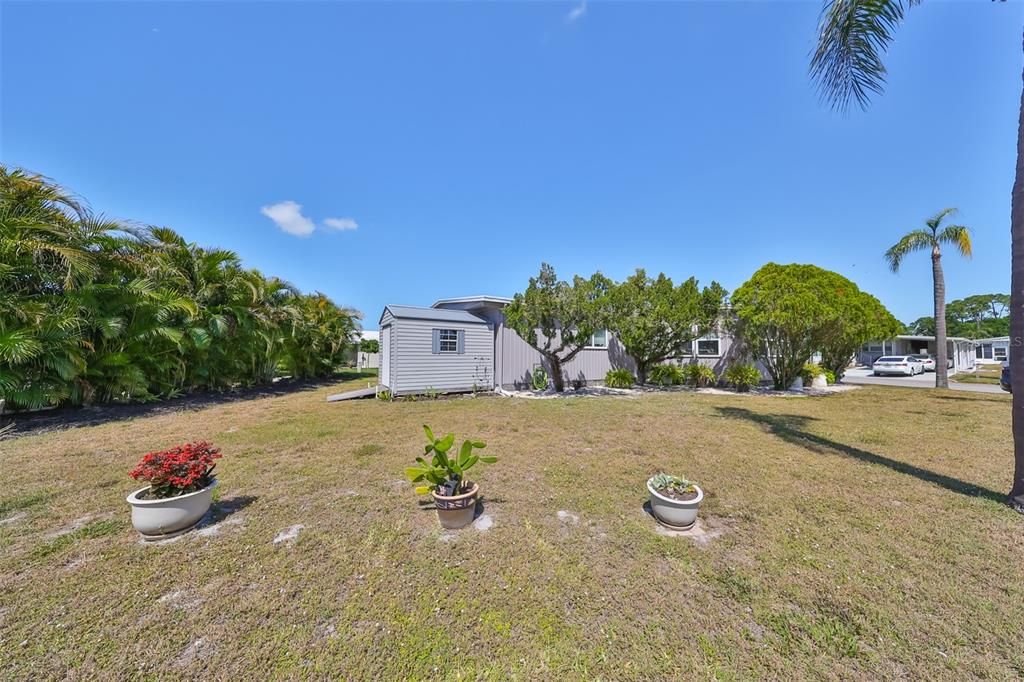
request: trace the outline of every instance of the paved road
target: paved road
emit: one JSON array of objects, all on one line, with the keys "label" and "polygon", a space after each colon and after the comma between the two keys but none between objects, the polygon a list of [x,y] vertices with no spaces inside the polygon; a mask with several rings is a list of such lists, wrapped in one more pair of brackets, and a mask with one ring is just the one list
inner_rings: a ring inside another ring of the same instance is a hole
[{"label": "paved road", "polygon": [[[873,376],[870,369],[858,368],[846,371],[842,383],[872,385],[881,385],[914,388],[934,388],[934,373],[928,372],[912,377],[877,377]],[[985,393],[1008,394],[995,384],[960,383],[950,380],[950,389],[961,391]]]}]

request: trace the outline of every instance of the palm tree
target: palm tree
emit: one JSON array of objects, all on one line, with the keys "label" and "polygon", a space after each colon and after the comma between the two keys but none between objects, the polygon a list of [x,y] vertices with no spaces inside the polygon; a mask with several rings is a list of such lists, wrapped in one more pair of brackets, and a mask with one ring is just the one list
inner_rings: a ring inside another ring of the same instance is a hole
[{"label": "palm tree", "polygon": [[[881,58],[893,39],[894,30],[903,22],[907,8],[919,4],[920,0],[826,0],[819,29],[818,42],[810,64],[811,77],[819,84],[823,98],[836,109],[845,110],[854,102],[863,109],[869,104],[871,96],[882,92],[887,71]],[[1016,352],[1024,338],[1024,91],[1022,93],[1017,143],[1016,175],[1011,194],[1010,226],[1011,230],[1011,283],[1010,326],[1011,342],[1016,350],[1009,355],[1013,388],[1013,426],[1015,465],[1008,501],[1024,514],[1024,352]]]},{"label": "palm tree", "polygon": [[906,234],[885,253],[885,259],[894,273],[898,271],[905,257],[912,252],[925,250],[930,251],[932,262],[935,331],[936,345],[936,364],[935,379],[937,388],[948,388],[945,299],[944,276],[941,263],[942,253],[941,248],[943,244],[952,245],[962,256],[970,258],[972,251],[972,246],[968,227],[960,225],[948,225],[942,228],[942,220],[956,213],[955,208],[947,208],[925,221],[927,229],[917,229]]}]

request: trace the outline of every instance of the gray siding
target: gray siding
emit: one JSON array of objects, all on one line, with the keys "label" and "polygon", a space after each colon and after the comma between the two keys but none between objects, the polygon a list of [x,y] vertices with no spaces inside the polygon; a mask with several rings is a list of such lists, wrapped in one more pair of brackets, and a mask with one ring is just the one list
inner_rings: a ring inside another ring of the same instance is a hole
[{"label": "gray siding", "polygon": [[[550,369],[541,354],[510,329],[501,324],[498,330],[498,374],[502,386],[507,388],[529,386],[533,368],[542,366],[550,373]],[[605,349],[585,349],[563,366],[563,374],[566,382],[582,381],[590,385],[603,383],[609,369],[625,368],[635,373],[635,364],[613,333],[609,335],[609,347]],[[727,366],[735,360],[732,354],[740,349],[728,333],[719,331],[719,353],[714,355],[699,355],[696,359],[689,354],[667,361],[667,363],[683,365],[695,362],[712,367],[718,375],[722,374]]]},{"label": "gray siding", "polygon": [[[392,321],[393,341],[392,389],[395,395],[421,393],[429,389],[450,392],[470,391],[475,389],[489,389],[493,387],[493,333],[488,324],[465,324],[401,318]],[[439,328],[462,330],[465,336],[464,354],[449,353],[437,354],[432,353],[432,330]]]},{"label": "gray siding", "polygon": [[[550,375],[551,370],[541,354],[520,337],[513,329],[500,325],[498,332],[498,346],[500,350],[499,367],[501,385],[507,388],[529,386],[534,368],[541,365]],[[563,365],[563,375],[566,383],[570,385],[575,381],[582,381],[588,384],[603,383],[606,374],[610,369],[624,367],[634,371],[633,360],[627,356],[618,340],[610,336],[608,349],[583,349],[570,361]]]}]

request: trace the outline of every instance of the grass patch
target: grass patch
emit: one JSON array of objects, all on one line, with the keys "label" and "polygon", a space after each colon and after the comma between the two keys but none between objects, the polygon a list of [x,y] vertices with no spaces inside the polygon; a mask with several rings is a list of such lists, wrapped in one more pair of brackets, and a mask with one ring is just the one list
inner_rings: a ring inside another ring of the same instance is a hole
[{"label": "grass patch", "polygon": [[998,385],[1001,375],[1001,368],[979,368],[972,372],[966,372],[955,375],[951,379],[960,383],[991,384]]},{"label": "grass patch", "polygon": [[[820,399],[669,393],[637,397],[532,401],[482,397],[398,404],[371,400],[326,404],[325,396],[366,382],[359,377],[350,383],[52,432],[0,443],[8,509],[33,507],[32,517],[0,527],[1,639],[16,643],[0,656],[0,679],[60,679],[70,670],[89,678],[200,677],[214,670],[225,678],[466,679],[1015,679],[1024,671],[1024,566],[1018,561],[1024,520],[1001,503],[1013,465],[1008,395],[868,387]],[[215,530],[151,546],[127,538],[129,511],[123,497],[137,485],[124,475],[142,454],[186,439],[209,439],[224,447]],[[422,450],[422,424],[484,440],[500,463],[475,470],[492,527],[444,534],[401,473]],[[705,544],[659,535],[644,509],[646,477],[660,470],[696,479],[707,492],[703,518],[720,533]],[[61,471],[60,494],[40,499],[39,482],[52,480]],[[281,530],[304,525],[295,541],[273,544]],[[63,535],[53,533],[85,518],[99,519]],[[908,404],[928,418],[897,419]],[[76,562],[56,560],[73,550]]]},{"label": "grass patch", "polygon": [[115,519],[110,519],[93,522],[75,530],[56,537],[39,546],[32,552],[32,556],[37,559],[43,559],[55,554],[62,552],[79,540],[102,538],[120,531],[125,527],[125,522]]},{"label": "grass patch", "polygon": [[44,503],[51,498],[52,494],[44,491],[39,491],[1,500],[0,501],[0,516],[3,516],[11,512],[23,510],[40,505]]}]

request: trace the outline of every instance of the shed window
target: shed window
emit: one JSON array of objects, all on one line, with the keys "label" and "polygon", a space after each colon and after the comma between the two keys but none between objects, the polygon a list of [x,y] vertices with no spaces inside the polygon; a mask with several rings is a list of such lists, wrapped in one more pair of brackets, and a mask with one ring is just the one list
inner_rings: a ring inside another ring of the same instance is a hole
[{"label": "shed window", "polygon": [[697,340],[697,345],[698,355],[703,356],[716,356],[720,354],[720,341],[717,335],[711,333]]},{"label": "shed window", "polygon": [[1007,361],[1007,348],[1002,346],[993,346],[993,355],[995,360],[1003,361]]},{"label": "shed window", "polygon": [[450,329],[440,329],[438,332],[438,352],[443,353],[458,353],[458,330]]},{"label": "shed window", "polygon": [[992,344],[982,344],[977,348],[976,355],[978,359],[993,359],[993,349]]},{"label": "shed window", "polygon": [[595,348],[608,348],[607,330],[603,329],[595,332],[591,337],[588,347]]},{"label": "shed window", "polygon": [[884,348],[883,343],[879,342],[869,342],[863,346],[863,351],[870,353],[884,353]]}]

